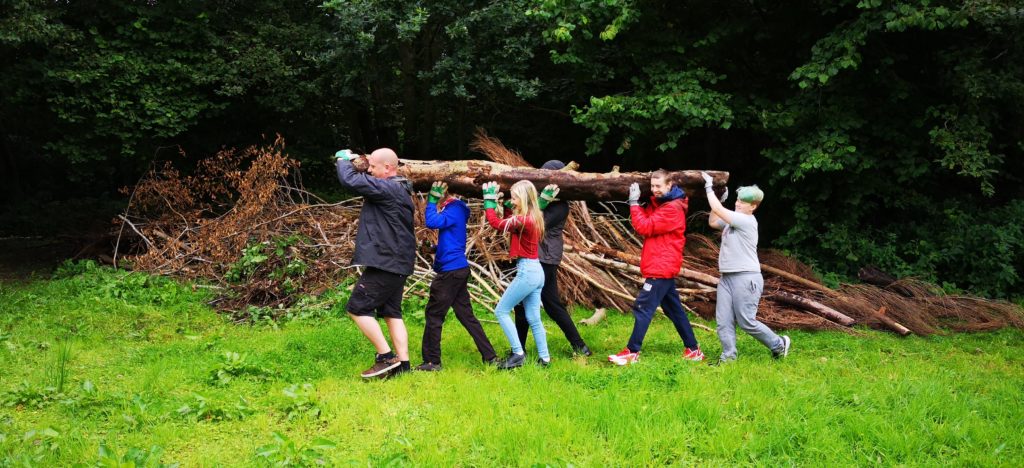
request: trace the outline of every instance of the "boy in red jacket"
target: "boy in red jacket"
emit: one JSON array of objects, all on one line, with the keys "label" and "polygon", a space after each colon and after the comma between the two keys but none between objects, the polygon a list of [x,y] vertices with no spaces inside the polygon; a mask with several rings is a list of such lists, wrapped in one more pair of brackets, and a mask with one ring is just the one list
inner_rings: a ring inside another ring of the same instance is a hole
[{"label": "boy in red jacket", "polygon": [[659,170],[651,174],[651,187],[653,195],[646,207],[639,206],[640,189],[637,183],[631,184],[628,201],[630,205],[631,223],[638,234],[644,238],[640,269],[645,281],[633,306],[634,327],[627,346],[620,353],[609,356],[609,361],[619,365],[627,365],[638,361],[642,343],[656,309],[660,305],[672,322],[685,345],[683,356],[685,360],[700,361],[704,359],[675,286],[675,280],[682,266],[688,200],[684,192],[673,184],[667,171]]}]

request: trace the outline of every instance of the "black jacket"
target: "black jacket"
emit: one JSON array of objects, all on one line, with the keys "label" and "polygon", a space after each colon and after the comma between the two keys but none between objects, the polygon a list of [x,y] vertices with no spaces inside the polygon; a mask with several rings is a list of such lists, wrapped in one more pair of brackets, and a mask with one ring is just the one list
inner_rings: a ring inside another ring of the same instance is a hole
[{"label": "black jacket", "polygon": [[540,245],[539,254],[539,261],[544,264],[559,265],[562,259],[564,245],[563,232],[566,221],[570,211],[570,207],[566,201],[554,201],[547,206],[543,212],[545,224],[545,235]]},{"label": "black jacket", "polygon": [[393,273],[407,276],[413,273],[416,251],[416,244],[413,225],[414,215],[414,206],[411,195],[412,191],[411,183],[405,178],[396,176],[386,179],[380,179],[365,173],[356,172],[351,162],[339,159],[336,164],[339,181],[346,188],[364,197],[364,203],[360,211],[358,228],[352,264],[376,268]]}]

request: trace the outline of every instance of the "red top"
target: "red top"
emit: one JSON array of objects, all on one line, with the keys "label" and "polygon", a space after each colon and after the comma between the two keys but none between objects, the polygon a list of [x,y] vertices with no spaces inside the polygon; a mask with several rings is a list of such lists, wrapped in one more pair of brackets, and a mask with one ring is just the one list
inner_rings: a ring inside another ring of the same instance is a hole
[{"label": "red top", "polygon": [[632,224],[637,233],[644,237],[641,259],[641,273],[644,278],[674,278],[678,275],[683,263],[683,253],[685,242],[686,215],[688,207],[688,199],[682,198],[660,203],[653,196],[651,202],[645,207],[634,205],[630,207]]},{"label": "red top", "polygon": [[538,259],[539,235],[531,218],[527,216],[511,216],[511,210],[506,209],[504,219],[498,218],[494,208],[485,209],[486,220],[494,228],[511,234],[510,249],[509,255],[514,258]]}]

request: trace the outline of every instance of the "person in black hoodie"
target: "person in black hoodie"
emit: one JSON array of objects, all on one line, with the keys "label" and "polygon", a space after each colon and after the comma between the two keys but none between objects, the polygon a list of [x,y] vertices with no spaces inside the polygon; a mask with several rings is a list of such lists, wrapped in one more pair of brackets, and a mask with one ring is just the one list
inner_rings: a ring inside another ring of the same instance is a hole
[{"label": "person in black hoodie", "polygon": [[[541,300],[543,308],[559,327],[570,344],[574,353],[589,356],[593,354],[580,335],[560,296],[557,280],[558,269],[562,259],[564,242],[563,230],[570,211],[568,202],[544,198],[550,191],[546,190],[540,196],[543,212],[545,224],[545,235],[539,248],[539,259],[544,273],[545,281],[541,294]],[[515,320],[520,342],[525,344],[529,328],[522,304],[515,307]],[[540,168],[550,170],[560,170],[566,166],[563,162],[556,160],[549,160]]]},{"label": "person in black hoodie", "polygon": [[[380,378],[409,370],[408,335],[401,313],[402,296],[406,278],[413,273],[416,245],[413,225],[414,213],[411,182],[397,175],[399,160],[395,152],[387,148],[379,148],[366,157],[368,168],[365,173],[358,171],[352,163],[357,156],[348,150],[340,150],[335,154],[337,174],[341,185],[365,198],[360,213],[352,264],[365,267],[346,305],[346,310],[361,331],[375,347],[377,353],[374,365],[361,373],[363,378]],[[377,320],[385,319],[395,350],[390,347]]]}]

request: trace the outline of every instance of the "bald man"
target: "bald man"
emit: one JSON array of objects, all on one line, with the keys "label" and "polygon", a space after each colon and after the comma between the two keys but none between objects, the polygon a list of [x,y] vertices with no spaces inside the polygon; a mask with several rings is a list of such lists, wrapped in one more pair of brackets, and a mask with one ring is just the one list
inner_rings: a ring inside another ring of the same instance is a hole
[{"label": "bald man", "polygon": [[[365,379],[382,378],[409,371],[408,336],[401,312],[401,305],[405,280],[413,272],[416,248],[413,224],[414,214],[411,182],[397,175],[399,159],[393,149],[381,148],[374,151],[367,157],[368,167],[366,173],[360,172],[352,165],[357,155],[348,150],[340,150],[335,154],[338,179],[342,186],[365,198],[361,209],[352,264],[365,267],[351,294],[345,309],[361,331],[377,349],[374,365],[360,374]],[[377,320],[382,318],[387,325],[394,349],[390,347]]]}]

